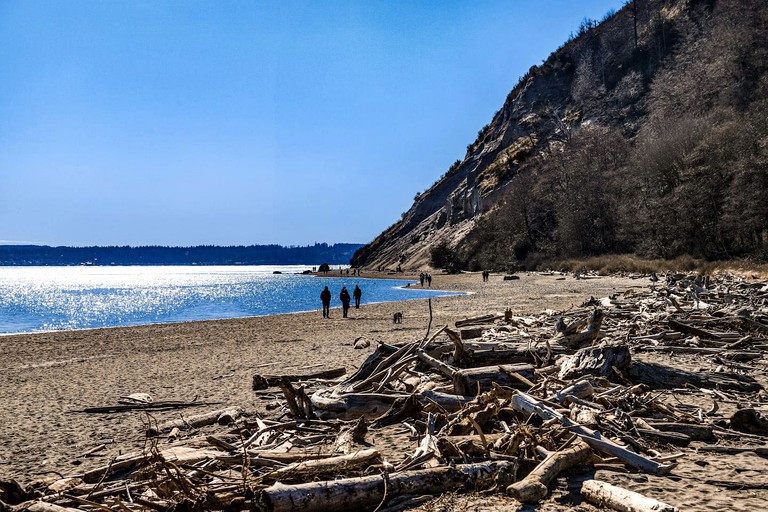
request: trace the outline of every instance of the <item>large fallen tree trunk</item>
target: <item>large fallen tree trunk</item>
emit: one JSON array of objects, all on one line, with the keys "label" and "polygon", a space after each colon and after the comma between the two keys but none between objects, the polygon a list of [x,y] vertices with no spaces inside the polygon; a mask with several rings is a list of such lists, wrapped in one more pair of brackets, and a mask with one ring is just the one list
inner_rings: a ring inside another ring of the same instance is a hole
[{"label": "large fallen tree trunk", "polygon": [[582,483],[581,493],[587,501],[601,507],[608,507],[619,512],[678,512],[677,508],[673,506],[645,496],[641,494],[618,487],[599,480],[587,480]]},{"label": "large fallen tree trunk", "polygon": [[388,475],[377,475],[292,485],[274,485],[263,490],[256,496],[256,504],[260,510],[272,512],[284,512],[300,510],[304,512],[320,512],[330,510],[354,510],[378,505],[386,498],[391,498],[405,494],[437,494],[449,491],[465,490],[469,491],[489,488],[494,485],[498,472],[515,472],[516,463],[504,461],[439,467],[421,470],[399,472]]}]

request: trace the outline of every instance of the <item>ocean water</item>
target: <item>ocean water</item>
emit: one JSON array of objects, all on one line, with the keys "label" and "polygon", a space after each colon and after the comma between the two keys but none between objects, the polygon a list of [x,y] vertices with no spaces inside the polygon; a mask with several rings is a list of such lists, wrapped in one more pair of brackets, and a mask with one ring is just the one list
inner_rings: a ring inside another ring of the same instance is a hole
[{"label": "ocean water", "polygon": [[338,295],[343,285],[351,292],[356,284],[363,290],[362,303],[382,302],[424,298],[451,293],[415,287],[402,288],[413,281],[365,279],[355,276],[338,276],[338,270],[322,278],[299,274],[309,266],[137,266],[115,267],[81,266],[77,267],[0,267],[0,334],[124,326],[269,315],[322,309],[319,296],[324,286],[328,285],[333,297],[331,307],[341,307]]}]

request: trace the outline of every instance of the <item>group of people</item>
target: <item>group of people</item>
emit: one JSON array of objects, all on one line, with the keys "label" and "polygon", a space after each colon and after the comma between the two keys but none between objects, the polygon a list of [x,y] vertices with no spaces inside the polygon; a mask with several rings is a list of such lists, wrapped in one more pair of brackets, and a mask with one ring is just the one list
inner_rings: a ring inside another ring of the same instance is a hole
[{"label": "group of people", "polygon": [[420,283],[423,288],[425,282],[426,282],[428,287],[431,287],[432,277],[430,273],[423,273],[423,271],[420,275]]},{"label": "group of people", "polygon": [[[348,319],[348,313],[352,297],[355,301],[355,308],[359,309],[362,295],[362,290],[356,284],[351,297],[345,285],[343,286],[339,295],[339,298],[342,304],[343,317]],[[332,295],[327,285],[321,293],[320,297],[323,309],[323,318],[330,318],[330,304]]]}]

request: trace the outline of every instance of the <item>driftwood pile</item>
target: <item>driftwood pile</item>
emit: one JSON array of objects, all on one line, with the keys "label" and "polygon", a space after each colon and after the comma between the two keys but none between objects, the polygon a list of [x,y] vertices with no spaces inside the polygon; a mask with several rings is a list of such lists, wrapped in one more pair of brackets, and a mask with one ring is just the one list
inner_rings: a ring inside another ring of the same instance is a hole
[{"label": "driftwood pile", "polygon": [[[756,409],[768,403],[768,394],[752,375],[764,372],[768,330],[768,285],[746,282],[727,276],[717,279],[681,274],[650,277],[654,285],[587,302],[565,314],[548,311],[538,316],[518,317],[509,311],[461,320],[413,342],[395,346],[380,344],[352,376],[338,368],[304,375],[255,375],[253,387],[260,397],[270,401],[270,414],[248,415],[238,408],[220,409],[183,422],[147,426],[148,448],[142,453],[117,458],[103,468],[29,489],[12,482],[0,483],[0,499],[11,509],[53,512],[69,510],[267,510],[403,510],[445,492],[479,491],[505,493],[521,502],[534,503],[548,497],[550,481],[573,466],[620,465],[654,475],[668,475],[688,450],[734,453],[749,451],[768,457],[768,420]],[[676,507],[590,478],[580,488],[584,500],[613,510],[672,511]],[[653,351],[696,360],[692,370],[643,362],[642,355]],[[215,422],[224,424],[216,434],[191,436],[164,449],[158,440],[184,438],[184,431]]]}]

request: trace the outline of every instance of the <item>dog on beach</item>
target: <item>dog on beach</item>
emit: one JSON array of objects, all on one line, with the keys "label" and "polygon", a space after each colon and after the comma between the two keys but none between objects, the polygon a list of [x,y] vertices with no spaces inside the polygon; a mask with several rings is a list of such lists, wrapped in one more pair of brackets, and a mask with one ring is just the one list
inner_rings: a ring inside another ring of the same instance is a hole
[{"label": "dog on beach", "polygon": [[403,313],[401,312],[395,312],[393,316],[393,324],[401,324],[403,319]]}]

